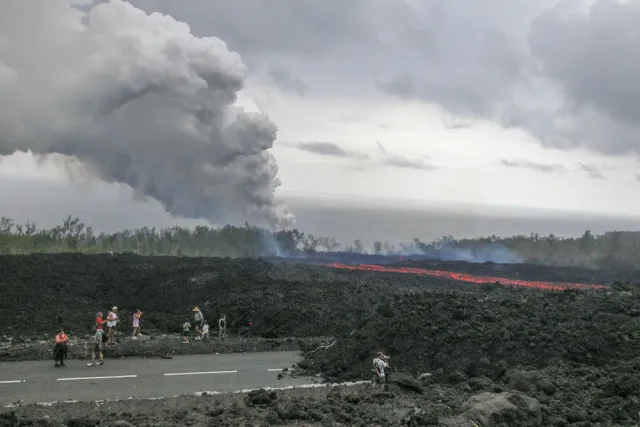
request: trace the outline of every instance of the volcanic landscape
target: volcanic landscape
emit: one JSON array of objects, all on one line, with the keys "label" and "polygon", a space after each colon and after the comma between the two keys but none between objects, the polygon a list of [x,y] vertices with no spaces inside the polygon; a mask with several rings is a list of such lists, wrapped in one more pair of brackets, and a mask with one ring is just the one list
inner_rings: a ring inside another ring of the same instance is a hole
[{"label": "volcanic landscape", "polygon": [[[58,327],[64,327],[72,340],[87,341],[92,333],[94,313],[117,305],[125,325],[135,309],[144,311],[142,327],[149,340],[131,341],[126,326],[118,348],[105,350],[106,361],[127,357],[161,358],[197,354],[300,350],[304,358],[277,377],[310,377],[332,383],[370,381],[372,359],[379,350],[391,355],[391,368],[384,388],[373,388],[368,384],[288,390],[263,390],[237,394],[185,396],[162,400],[62,403],[45,406],[19,402],[0,409],[0,426],[36,425],[103,426],[258,426],[267,425],[430,426],[637,426],[640,422],[640,299],[639,274],[634,271],[614,271],[530,265],[351,257],[347,255],[301,259],[259,259],[148,257],[129,255],[36,254],[0,257],[0,361],[6,367],[27,359],[51,365],[51,341]],[[227,315],[229,340],[186,344],[164,338],[176,336],[194,306],[199,306],[212,324],[222,312]],[[82,363],[86,356],[79,345],[73,347],[68,364]],[[0,394],[11,393],[11,386],[0,385]]]}]

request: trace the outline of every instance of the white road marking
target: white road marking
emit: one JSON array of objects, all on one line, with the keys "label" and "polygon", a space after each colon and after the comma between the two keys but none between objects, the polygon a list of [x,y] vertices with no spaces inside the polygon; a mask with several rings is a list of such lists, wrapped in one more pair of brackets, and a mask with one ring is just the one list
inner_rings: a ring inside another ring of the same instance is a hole
[{"label": "white road marking", "polygon": [[176,376],[195,375],[199,375],[220,374],[225,374],[236,373],[239,371],[235,370],[230,370],[228,371],[217,371],[199,372],[195,372],[173,373],[165,373],[164,376]]},{"label": "white road marking", "polygon": [[0,381],[0,384],[6,384],[23,383],[27,381],[25,380],[2,380],[4,381]]},{"label": "white road marking", "polygon": [[272,372],[283,371],[284,368],[270,368],[272,369],[267,369],[268,372]]},{"label": "white road marking", "polygon": [[108,379],[112,379],[133,378],[137,378],[137,375],[122,375],[118,376],[105,376],[89,377],[85,377],[63,378],[57,378],[57,381],[66,381],[87,380]]}]

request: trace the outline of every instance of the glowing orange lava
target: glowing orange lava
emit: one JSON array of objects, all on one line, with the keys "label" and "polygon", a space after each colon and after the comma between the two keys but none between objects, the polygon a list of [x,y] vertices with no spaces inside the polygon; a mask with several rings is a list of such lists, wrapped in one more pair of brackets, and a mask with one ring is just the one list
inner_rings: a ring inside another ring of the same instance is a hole
[{"label": "glowing orange lava", "polygon": [[503,285],[519,286],[533,288],[549,290],[582,289],[601,289],[606,287],[602,285],[559,282],[534,281],[511,279],[502,277],[484,276],[480,276],[464,273],[460,273],[438,270],[428,270],[424,269],[403,267],[397,268],[371,264],[351,265],[347,265],[339,263],[332,263],[326,265],[334,268],[350,270],[371,271],[390,273],[400,273],[434,277],[476,284],[490,284],[498,282]]}]

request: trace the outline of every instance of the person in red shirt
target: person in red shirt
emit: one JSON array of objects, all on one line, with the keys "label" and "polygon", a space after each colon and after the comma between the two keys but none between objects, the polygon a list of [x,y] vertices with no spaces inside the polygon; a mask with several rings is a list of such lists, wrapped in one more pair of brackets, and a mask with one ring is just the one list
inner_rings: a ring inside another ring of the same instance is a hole
[{"label": "person in red shirt", "polygon": [[[106,320],[103,319],[103,313],[101,312],[97,312],[96,315],[95,328],[96,330],[101,329],[104,331],[105,329]],[[106,343],[108,339],[107,333],[103,333],[102,338],[102,343]]]},{"label": "person in red shirt", "polygon": [[102,312],[98,312],[96,315],[95,329],[103,329],[103,325],[105,321],[104,321]]},{"label": "person in red shirt", "polygon": [[66,366],[64,363],[64,360],[67,354],[68,337],[65,333],[64,328],[60,328],[59,333],[55,337],[54,357],[55,363],[55,367]]}]

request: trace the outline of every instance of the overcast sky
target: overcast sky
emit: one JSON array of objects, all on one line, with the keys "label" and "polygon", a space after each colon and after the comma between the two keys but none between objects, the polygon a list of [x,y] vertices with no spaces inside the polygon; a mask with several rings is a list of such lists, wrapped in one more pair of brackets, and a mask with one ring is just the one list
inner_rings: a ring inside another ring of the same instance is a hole
[{"label": "overcast sky", "polygon": [[[68,1],[9,0],[0,4],[0,116],[0,175],[51,180],[100,180],[133,186],[138,198],[157,198],[169,213],[223,220],[243,212],[288,222],[290,213],[268,196],[274,191],[286,202],[287,194],[356,195],[363,197],[462,202],[632,214],[640,211],[640,167],[637,154],[640,144],[640,0],[482,0],[232,0],[132,0],[128,2],[148,13],[160,12],[188,24],[189,28],[124,7],[121,2],[75,1],[88,16],[71,15]],[[239,106],[268,115],[268,120],[241,116],[230,127],[210,118]],[[199,120],[190,133],[174,130],[186,121],[186,111]],[[205,157],[204,172],[185,172]],[[39,157],[14,152],[27,150],[39,153]],[[216,150],[202,148],[206,143],[216,145]],[[50,153],[71,156],[64,161]],[[212,43],[211,36],[227,44]]]}]

